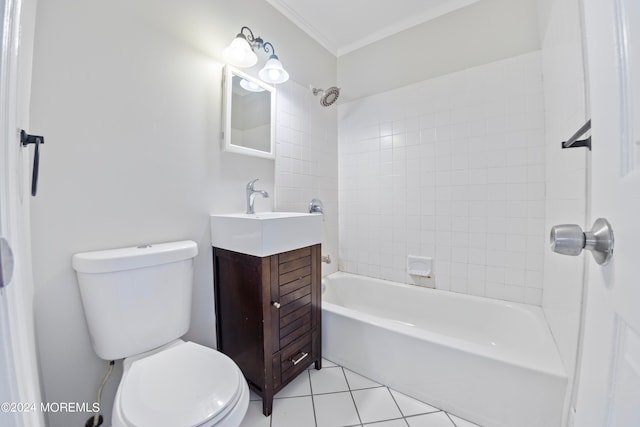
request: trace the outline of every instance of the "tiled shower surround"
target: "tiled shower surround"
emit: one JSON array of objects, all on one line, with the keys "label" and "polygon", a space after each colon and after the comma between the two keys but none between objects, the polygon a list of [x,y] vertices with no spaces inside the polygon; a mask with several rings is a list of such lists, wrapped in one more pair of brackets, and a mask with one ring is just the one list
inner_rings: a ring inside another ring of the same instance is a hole
[{"label": "tiled shower surround", "polygon": [[419,282],[444,290],[540,305],[542,300],[543,258],[546,242],[544,225],[545,191],[544,106],[540,52],[535,52],[454,73],[340,105],[338,112],[340,270],[399,282],[414,283],[417,279],[406,272],[406,255],[428,256],[434,259],[433,277]]},{"label": "tiled shower surround", "polygon": [[[338,256],[338,200],[337,131],[335,107],[327,108],[320,106],[318,98],[313,95],[311,89],[296,82],[291,81],[277,87],[277,114],[275,176],[275,210],[282,211],[307,212],[310,200],[317,197],[324,203],[324,210],[322,249],[323,255],[329,255],[335,261]],[[337,270],[337,261],[330,264],[323,263],[323,275],[329,274]]]}]

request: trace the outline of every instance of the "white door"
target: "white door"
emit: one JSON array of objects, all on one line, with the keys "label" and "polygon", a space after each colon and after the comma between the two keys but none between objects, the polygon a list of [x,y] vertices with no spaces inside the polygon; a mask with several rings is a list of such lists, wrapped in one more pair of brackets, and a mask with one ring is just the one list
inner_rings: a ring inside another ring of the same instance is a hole
[{"label": "white door", "polygon": [[640,427],[640,0],[583,0],[586,38],[592,134],[591,217],[604,217],[611,223],[615,237],[614,255],[609,265],[603,267],[590,260],[583,347],[575,422],[576,427],[598,427],[609,426]]},{"label": "white door", "polygon": [[[0,66],[0,237],[12,247],[14,263],[11,280],[5,275],[0,293],[0,427],[39,427],[44,425],[40,404],[41,399],[35,349],[35,339],[33,319],[33,285],[31,272],[29,204],[30,164],[29,150],[19,147],[19,127],[28,127],[28,107],[31,71],[32,41],[35,23],[35,0],[0,0],[1,35]],[[5,274],[10,263],[7,259],[6,245],[2,251]]]}]

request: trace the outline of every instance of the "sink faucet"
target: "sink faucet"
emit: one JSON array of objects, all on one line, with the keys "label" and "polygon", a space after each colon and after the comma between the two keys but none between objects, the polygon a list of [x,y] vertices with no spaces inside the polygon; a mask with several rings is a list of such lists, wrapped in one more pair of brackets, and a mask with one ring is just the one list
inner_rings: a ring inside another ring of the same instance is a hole
[{"label": "sink faucet", "polygon": [[254,207],[254,201],[256,193],[259,193],[264,198],[268,198],[269,196],[268,192],[261,190],[254,190],[254,183],[260,179],[256,178],[248,183],[246,186],[246,195],[247,209],[246,214],[255,214]]}]

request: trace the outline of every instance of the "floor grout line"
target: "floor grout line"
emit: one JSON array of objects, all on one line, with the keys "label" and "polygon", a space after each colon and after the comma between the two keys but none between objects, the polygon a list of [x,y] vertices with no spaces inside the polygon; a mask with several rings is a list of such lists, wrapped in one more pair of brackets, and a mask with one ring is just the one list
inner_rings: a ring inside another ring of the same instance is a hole
[{"label": "floor grout line", "polygon": [[364,425],[361,417],[356,403],[355,400],[351,386],[349,383],[346,373],[343,367],[342,368],[342,372],[346,382],[350,396],[354,405],[359,422],[360,420],[360,425]]},{"label": "floor grout line", "polygon": [[307,373],[309,382],[309,387],[311,394],[311,398],[313,413],[315,426],[317,427],[318,426],[317,415],[316,416],[315,401],[313,392],[313,388],[311,380],[311,374],[309,369],[307,369]]},{"label": "floor grout line", "polygon": [[389,387],[386,387],[391,397],[399,411],[402,416],[402,418],[406,425],[409,426],[408,422],[406,419],[405,415],[397,401],[394,395]]}]

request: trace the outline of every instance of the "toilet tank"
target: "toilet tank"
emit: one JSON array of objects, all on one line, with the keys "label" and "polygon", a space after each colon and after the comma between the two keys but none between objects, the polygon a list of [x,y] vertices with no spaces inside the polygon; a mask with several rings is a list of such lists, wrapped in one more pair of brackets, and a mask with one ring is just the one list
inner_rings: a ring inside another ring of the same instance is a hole
[{"label": "toilet tank", "polygon": [[94,350],[101,359],[110,360],[124,358],[156,348],[180,337],[186,333],[190,323],[193,274],[193,259],[198,252],[196,243],[191,240],[81,253],[73,255],[72,264],[76,271],[83,305]]}]

